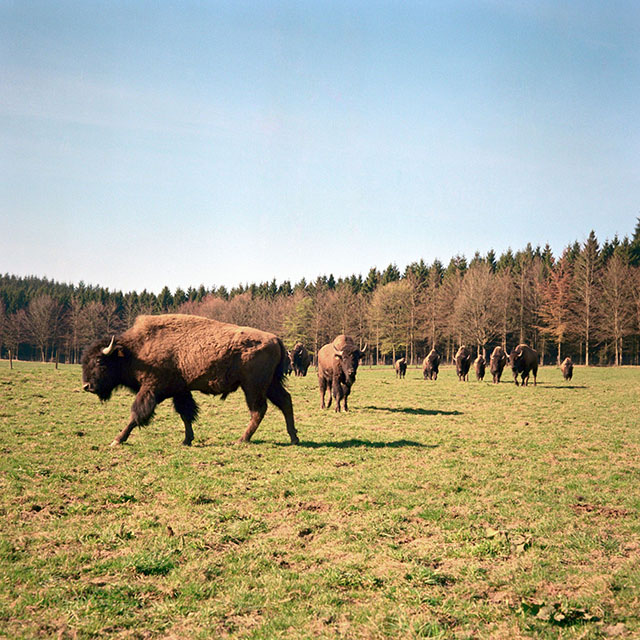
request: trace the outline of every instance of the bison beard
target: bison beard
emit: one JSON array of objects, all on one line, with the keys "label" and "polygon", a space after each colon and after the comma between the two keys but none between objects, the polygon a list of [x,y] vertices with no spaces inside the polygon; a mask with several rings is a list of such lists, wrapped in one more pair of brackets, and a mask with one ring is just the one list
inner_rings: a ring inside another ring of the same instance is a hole
[{"label": "bison beard", "polygon": [[287,355],[283,343],[273,334],[246,327],[241,327],[194,316],[179,315],[139,316],[131,329],[112,339],[108,346],[105,341],[94,344],[83,356],[83,388],[106,402],[114,389],[122,385],[137,393],[132,406],[130,421],[111,445],[126,441],[134,427],[149,424],[158,403],[172,397],[175,410],[181,417],[185,430],[184,445],[190,445],[194,438],[192,426],[198,415],[198,408],[191,392],[196,390],[206,394],[221,394],[223,399],[239,387],[243,388],[251,419],[240,441],[248,442],[264,417],[268,399],[282,411],[292,444],[298,444],[290,395],[283,386]]}]

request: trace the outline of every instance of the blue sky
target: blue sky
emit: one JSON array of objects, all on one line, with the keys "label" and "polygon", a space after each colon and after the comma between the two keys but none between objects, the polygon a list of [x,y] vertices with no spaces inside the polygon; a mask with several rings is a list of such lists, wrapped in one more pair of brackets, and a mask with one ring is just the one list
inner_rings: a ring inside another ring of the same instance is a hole
[{"label": "blue sky", "polygon": [[313,1],[230,2],[0,1],[0,271],[133,290],[220,285],[356,274],[419,260],[448,262],[451,256],[549,243],[555,253],[594,230],[600,240],[633,233],[640,207],[640,3],[608,1],[339,2]]}]

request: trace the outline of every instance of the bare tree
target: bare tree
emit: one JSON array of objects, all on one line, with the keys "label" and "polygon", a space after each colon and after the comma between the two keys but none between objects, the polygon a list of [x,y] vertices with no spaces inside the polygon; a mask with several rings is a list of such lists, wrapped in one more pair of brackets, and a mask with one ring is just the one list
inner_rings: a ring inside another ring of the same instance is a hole
[{"label": "bare tree", "polygon": [[25,317],[27,334],[34,344],[40,351],[42,362],[46,360],[47,351],[49,347],[53,348],[60,334],[62,315],[62,309],[59,303],[47,294],[42,294],[32,299],[29,303]]},{"label": "bare tree", "polygon": [[601,261],[598,244],[593,230],[582,248],[582,250],[575,263],[574,274],[575,309],[576,313],[577,327],[580,335],[584,341],[585,351],[585,365],[590,365],[590,348],[592,337],[594,312],[598,295],[597,290],[599,279],[599,271],[601,267]]},{"label": "bare tree", "polygon": [[423,291],[421,310],[421,320],[423,324],[429,349],[435,348],[442,335],[443,297],[443,291],[441,288],[441,275],[438,269],[434,266],[432,266],[424,286]]},{"label": "bare tree", "polygon": [[117,308],[115,302],[100,303],[102,302],[92,302],[82,308],[79,323],[79,334],[83,347],[99,339],[109,337],[117,333],[124,327],[121,319],[117,312]]},{"label": "bare tree", "polygon": [[500,338],[502,347],[506,352],[507,346],[507,336],[510,331],[513,324],[515,291],[513,277],[510,267],[507,267],[495,274],[496,282],[492,303],[499,312],[500,320]]},{"label": "bare tree", "polygon": [[393,281],[376,289],[371,302],[371,312],[373,323],[379,328],[380,344],[383,353],[392,353],[394,361],[397,348],[407,348],[411,325],[411,286],[404,280],[399,281]]},{"label": "bare tree", "polygon": [[562,362],[562,345],[565,337],[569,331],[571,318],[572,284],[572,274],[565,254],[552,268],[547,279],[543,284],[541,290],[542,301],[539,310],[543,325],[542,329],[552,335],[556,340],[558,348],[557,353],[557,365]]},{"label": "bare tree", "polygon": [[477,347],[477,354],[486,358],[486,344],[500,335],[501,321],[501,310],[493,302],[499,293],[498,280],[487,263],[475,262],[469,269],[464,276],[454,304],[454,316],[462,338],[461,342],[474,343]]},{"label": "bare tree", "polygon": [[631,285],[631,275],[629,266],[619,252],[615,252],[600,274],[599,283],[600,294],[597,309],[597,324],[598,332],[604,340],[611,340],[614,350],[614,360],[616,367],[622,363],[623,338],[628,335],[632,328],[635,314]]},{"label": "bare tree", "polygon": [[27,330],[26,311],[22,309],[8,316],[5,327],[5,338],[7,346],[11,350],[13,358],[18,359],[19,357],[19,346],[27,336]]}]

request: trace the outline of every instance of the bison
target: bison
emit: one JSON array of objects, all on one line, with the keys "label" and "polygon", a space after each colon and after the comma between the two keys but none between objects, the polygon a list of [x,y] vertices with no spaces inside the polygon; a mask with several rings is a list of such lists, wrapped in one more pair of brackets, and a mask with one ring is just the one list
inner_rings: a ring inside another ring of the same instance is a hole
[{"label": "bison", "polygon": [[405,357],[402,357],[395,362],[395,367],[396,377],[404,378],[406,374],[407,366],[407,362]]},{"label": "bison", "polygon": [[520,344],[512,350],[509,359],[513,374],[516,386],[518,386],[518,374],[521,374],[521,382],[522,386],[528,386],[530,372],[533,373],[534,381],[534,386],[537,385],[538,355],[537,351],[524,344]]},{"label": "bison", "polygon": [[459,349],[455,356],[456,371],[460,381],[467,381],[471,362],[471,353],[463,344]]},{"label": "bison", "polygon": [[193,439],[192,423],[197,419],[198,409],[191,392],[198,391],[207,394],[221,394],[223,399],[239,387],[243,389],[251,420],[239,442],[248,442],[260,424],[267,409],[267,398],[282,411],[291,443],[298,444],[291,398],[283,384],[288,354],[281,340],[272,334],[252,328],[232,325],[201,317],[170,314],[154,316],[139,315],[132,327],[120,335],[96,343],[87,350],[82,359],[83,390],[96,394],[103,401],[109,400],[114,389],[123,386],[136,393],[129,423],[113,441],[112,446],[126,441],[134,427],[148,424],[158,403],[172,397],[174,407],[184,423],[185,432],[184,445],[190,445]]},{"label": "bison", "polygon": [[507,362],[507,355],[501,346],[496,346],[492,352],[490,358],[490,371],[492,375],[494,383],[499,383],[505,366]]},{"label": "bison", "polygon": [[310,361],[310,357],[308,351],[301,342],[297,342],[294,347],[291,353],[292,366],[295,376],[306,376]]},{"label": "bison", "polygon": [[572,379],[573,371],[573,363],[570,357],[567,357],[562,363],[560,367],[565,381],[569,381]]},{"label": "bison", "polygon": [[423,375],[424,379],[436,380],[439,372],[440,354],[433,347],[423,362]]},{"label": "bison", "polygon": [[486,365],[486,361],[482,355],[478,355],[478,356],[474,362],[476,377],[477,381],[483,381],[485,375]]},{"label": "bison", "polygon": [[324,346],[318,351],[318,376],[321,399],[321,408],[325,409],[325,394],[328,387],[330,392],[327,408],[331,407],[332,397],[336,400],[335,412],[339,412],[341,408],[341,403],[344,399],[344,410],[348,411],[347,399],[350,393],[351,387],[355,380],[358,366],[365,353],[367,347],[359,351],[351,337],[341,334],[331,343]]}]

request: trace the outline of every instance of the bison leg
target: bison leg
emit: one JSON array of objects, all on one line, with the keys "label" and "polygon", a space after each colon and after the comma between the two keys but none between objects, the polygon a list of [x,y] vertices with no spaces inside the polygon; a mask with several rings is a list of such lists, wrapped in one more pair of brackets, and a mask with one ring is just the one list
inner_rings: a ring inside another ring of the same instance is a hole
[{"label": "bison leg", "polygon": [[335,409],[336,412],[340,412],[341,408],[340,406],[343,396],[343,391],[340,382],[335,377],[333,382],[330,396],[334,396],[336,404]]},{"label": "bison leg", "polygon": [[251,398],[247,397],[247,404],[249,408],[251,417],[248,425],[242,437],[237,441],[242,443],[249,442],[252,436],[255,432],[260,424],[266,412],[267,408],[266,400],[264,397],[258,398]]},{"label": "bison leg", "polygon": [[146,426],[153,415],[157,402],[154,394],[150,390],[141,389],[136,396],[131,409],[131,415],[129,423],[114,440],[110,446],[116,446],[127,440],[134,427]]},{"label": "bison leg", "polygon": [[329,396],[328,403],[325,407],[325,395],[328,387],[327,380],[323,377],[319,378],[319,383],[321,398],[321,409],[330,408],[332,401],[332,393],[330,388],[329,390]]},{"label": "bison leg", "polygon": [[285,418],[287,431],[290,437],[292,444],[299,444],[299,440],[297,434],[294,421],[294,417],[291,396],[281,384],[277,383],[273,383],[267,392],[267,396],[270,401],[281,410]]},{"label": "bison leg", "polygon": [[190,446],[194,438],[192,423],[197,419],[198,413],[198,407],[191,393],[188,391],[184,393],[174,396],[173,401],[174,407],[176,411],[180,416],[184,424],[185,430],[185,437],[183,443],[186,446]]}]

